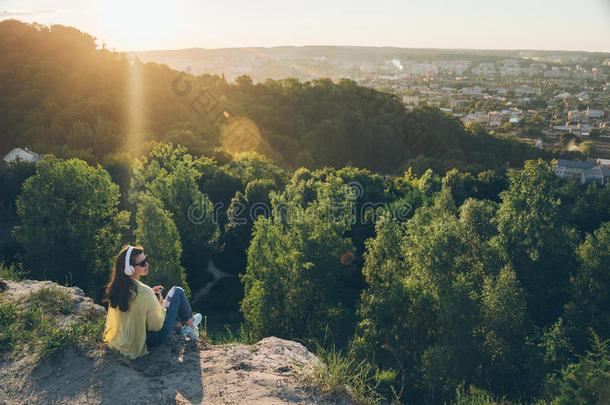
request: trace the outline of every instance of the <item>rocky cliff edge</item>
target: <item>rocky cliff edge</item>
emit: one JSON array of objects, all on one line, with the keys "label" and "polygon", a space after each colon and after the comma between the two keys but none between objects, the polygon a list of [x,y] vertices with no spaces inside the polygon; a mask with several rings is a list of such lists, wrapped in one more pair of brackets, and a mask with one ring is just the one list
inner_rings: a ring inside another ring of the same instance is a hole
[{"label": "rocky cliff edge", "polygon": [[[254,345],[232,344],[212,346],[201,342],[186,339],[174,332],[166,344],[152,349],[150,354],[139,359],[129,360],[102,345],[84,350],[80,347],[68,347],[48,358],[40,359],[27,352],[15,355],[0,352],[0,405],[9,404],[192,404],[352,404],[348,398],[330,400],[303,384],[303,376],[320,365],[320,361],[301,344],[269,336]],[[64,287],[48,281],[26,280],[18,283],[7,281],[5,290],[0,292],[0,302],[21,304],[27,301],[27,297],[43,288],[55,288],[69,292],[73,309],[73,313],[56,317],[56,328],[62,328],[83,313],[93,313],[105,318],[105,308],[95,304],[78,287]]]}]

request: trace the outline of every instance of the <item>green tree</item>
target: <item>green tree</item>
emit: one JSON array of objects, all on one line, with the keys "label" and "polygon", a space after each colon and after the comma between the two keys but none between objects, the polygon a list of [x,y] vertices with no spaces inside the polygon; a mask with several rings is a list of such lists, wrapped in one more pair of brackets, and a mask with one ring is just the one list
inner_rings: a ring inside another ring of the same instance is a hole
[{"label": "green tree", "polygon": [[590,138],[594,140],[598,140],[600,138],[601,132],[598,128],[592,128],[589,133]]},{"label": "green tree", "polygon": [[135,196],[144,193],[149,193],[163,203],[163,208],[172,214],[172,218],[180,236],[179,239],[184,252],[181,259],[181,264],[186,270],[191,285],[195,288],[211,277],[206,271],[207,262],[216,250],[219,233],[218,221],[214,213],[211,201],[198,189],[198,182],[202,176],[197,160],[187,153],[185,148],[179,145],[175,146],[171,144],[158,144],[153,147],[148,158],[135,164],[132,186]]},{"label": "green tree", "polygon": [[190,289],[187,283],[185,269],[180,265],[182,250],[179,233],[170,213],[163,208],[163,204],[160,200],[148,193],[140,193],[139,198],[136,219],[137,224],[136,235],[136,243],[145,249],[147,256],[150,260],[149,273],[146,277],[146,283],[150,285],[163,285],[168,290],[173,286],[178,286],[184,289],[188,297],[190,297]]},{"label": "green tree", "polygon": [[252,180],[246,187],[244,194],[238,191],[231,201],[231,204],[227,210],[228,222],[222,237],[223,245],[223,249],[226,250],[230,259],[223,262],[227,266],[227,271],[233,274],[243,273],[246,267],[247,258],[246,256],[252,233],[253,224],[260,215],[268,218],[271,214],[271,207],[270,192],[276,189],[276,184],[270,179]]},{"label": "green tree", "polygon": [[485,135],[486,135],[486,131],[480,123],[473,121],[469,121],[465,126],[466,132],[472,135],[480,136]]},{"label": "green tree", "polygon": [[489,383],[488,388],[499,394],[507,395],[519,393],[523,396],[528,383],[528,363],[523,361],[527,357],[526,348],[526,338],[528,329],[525,293],[514,271],[507,266],[502,269],[497,275],[490,275],[485,278],[481,294],[481,304],[482,322],[479,330],[482,340],[482,349],[486,357],[484,377],[480,379],[480,384],[484,384],[486,379]]},{"label": "green tree", "polygon": [[610,222],[606,222],[591,234],[587,234],[584,242],[578,247],[579,271],[571,278],[570,293],[570,300],[566,306],[565,318],[566,332],[569,336],[569,341],[576,353],[582,353],[589,348],[589,327],[603,340],[610,339],[610,311],[607,304],[607,292],[610,287],[610,276],[608,272],[610,265],[610,252],[607,244],[610,240]]},{"label": "green tree", "polygon": [[317,200],[306,208],[279,196],[272,198],[273,214],[271,218],[259,217],[254,226],[253,235],[248,252],[248,263],[246,273],[242,277],[245,293],[241,308],[247,329],[254,340],[271,335],[287,338],[323,338],[327,327],[334,333],[336,341],[344,343],[353,330],[355,305],[360,291],[352,287],[359,276],[359,270],[343,258],[345,254],[355,253],[350,239],[345,237],[353,217],[340,180],[335,179],[320,186]]},{"label": "green tree", "polygon": [[560,210],[561,201],[558,197],[559,181],[553,172],[552,165],[541,160],[526,162],[524,170],[509,170],[509,188],[501,193],[502,202],[496,216],[499,234],[497,241],[504,260],[512,265],[528,296],[528,310],[539,324],[548,325],[554,322],[561,313],[563,305],[567,302],[569,278],[576,268],[576,259],[575,250],[577,239],[574,229],[568,225]]},{"label": "green tree", "polygon": [[101,299],[104,286],[107,281],[113,258],[119,250],[121,242],[121,234],[126,228],[129,214],[125,211],[118,212],[119,188],[112,182],[108,173],[100,167],[94,168],[79,159],[61,160],[51,156],[44,159],[36,165],[36,174],[24,182],[22,191],[16,202],[17,208],[22,224],[14,229],[14,235],[24,248],[25,254],[23,258],[26,267],[35,278],[52,280],[61,283],[72,283],[84,289],[96,300]]},{"label": "green tree", "polygon": [[588,352],[580,361],[570,364],[561,370],[560,374],[551,378],[548,385],[554,398],[551,403],[554,405],[569,405],[576,404],[578,405],[607,403],[610,398],[610,353],[609,346],[610,340],[602,341],[598,336],[593,335],[594,342],[593,346],[593,350]]},{"label": "green tree", "polygon": [[581,142],[579,145],[579,149],[581,153],[583,153],[584,156],[588,158],[592,156],[592,155],[595,156],[597,149],[595,145],[592,141],[584,141],[586,142]]},{"label": "green tree", "polygon": [[441,189],[442,184],[441,179],[432,169],[428,169],[420,178],[417,182],[417,186],[421,193],[426,197],[430,198]]},{"label": "green tree", "polygon": [[473,196],[476,183],[474,177],[469,173],[461,173],[455,168],[446,173],[442,180],[442,187],[450,189],[452,197],[458,207],[469,197]]}]

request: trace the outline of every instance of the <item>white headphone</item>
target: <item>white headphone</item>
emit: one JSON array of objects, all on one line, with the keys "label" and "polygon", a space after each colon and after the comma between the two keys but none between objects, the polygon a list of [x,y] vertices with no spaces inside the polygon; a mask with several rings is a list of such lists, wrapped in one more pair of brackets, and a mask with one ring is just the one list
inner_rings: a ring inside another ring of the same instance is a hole
[{"label": "white headphone", "polygon": [[125,260],[125,267],[124,271],[126,275],[130,276],[134,274],[135,270],[133,266],[130,263],[130,257],[131,253],[134,248],[135,247],[130,246],[127,250]]}]

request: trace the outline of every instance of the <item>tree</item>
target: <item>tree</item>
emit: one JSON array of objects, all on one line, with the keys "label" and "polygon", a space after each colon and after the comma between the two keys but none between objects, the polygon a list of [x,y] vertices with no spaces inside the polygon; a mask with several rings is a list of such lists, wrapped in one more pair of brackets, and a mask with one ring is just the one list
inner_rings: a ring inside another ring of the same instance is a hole
[{"label": "tree", "polygon": [[434,193],[440,191],[442,185],[440,177],[432,170],[428,169],[420,178],[417,183],[418,188],[422,194],[426,197],[431,198]]},{"label": "tree", "polygon": [[223,263],[228,266],[227,271],[232,274],[243,273],[246,267],[246,256],[252,233],[253,224],[260,215],[268,218],[271,214],[271,207],[270,192],[276,189],[276,184],[270,179],[252,180],[246,187],[244,194],[238,191],[231,201],[231,204],[227,210],[228,222],[223,235],[223,250],[226,250],[228,256]]},{"label": "tree", "polygon": [[596,148],[595,144],[591,141],[580,142],[579,148],[580,152],[586,157],[588,158],[592,156],[592,155],[595,156],[597,148]]},{"label": "tree", "polygon": [[458,207],[469,197],[473,196],[476,182],[474,177],[469,173],[460,173],[457,169],[453,169],[448,171],[442,181],[442,187],[450,190],[453,199]]},{"label": "tree", "polygon": [[547,325],[553,323],[560,314],[567,299],[569,277],[576,267],[575,249],[577,240],[574,230],[566,222],[566,218],[561,215],[559,193],[559,181],[553,172],[552,165],[539,159],[538,161],[527,161],[523,170],[509,170],[509,188],[500,194],[502,202],[495,218],[499,232],[497,242],[504,260],[512,265],[528,297],[528,309],[538,324]]},{"label": "tree", "polygon": [[571,279],[570,292],[570,300],[566,307],[566,323],[571,335],[572,343],[576,350],[581,353],[588,348],[588,329],[590,328],[603,340],[610,339],[610,311],[607,304],[607,292],[610,288],[610,276],[608,272],[610,265],[610,253],[608,246],[610,239],[610,222],[606,222],[591,234],[587,234],[584,242],[577,249],[580,266],[578,273]]},{"label": "tree", "polygon": [[527,379],[528,375],[527,364],[522,361],[526,358],[526,338],[528,330],[526,301],[525,294],[515,273],[510,267],[506,266],[496,276],[490,275],[485,278],[481,295],[481,307],[482,319],[481,326],[478,330],[482,339],[482,349],[486,357],[485,370],[485,377],[481,382],[489,380],[489,388],[500,394],[515,394],[524,390],[528,383]]},{"label": "tree", "polygon": [[271,218],[259,217],[254,226],[252,239],[248,252],[248,262],[246,273],[242,276],[245,292],[241,307],[247,329],[254,340],[271,335],[287,338],[312,338],[323,339],[327,327],[335,336],[335,341],[344,344],[351,333],[355,319],[355,307],[360,290],[353,287],[359,285],[359,270],[344,259],[344,255],[354,254],[354,249],[349,238],[344,237],[353,218],[344,192],[343,183],[336,178],[320,186],[317,200],[306,208],[279,196],[272,199],[273,213]]},{"label": "tree", "polygon": [[590,139],[597,140],[599,139],[601,135],[601,131],[597,128],[592,128],[589,132]]},{"label": "tree", "polygon": [[104,285],[107,281],[113,258],[119,250],[121,242],[121,234],[126,228],[129,214],[125,211],[118,212],[119,188],[112,182],[108,173],[100,167],[94,168],[79,159],[61,160],[51,156],[44,159],[36,167],[36,174],[24,182],[23,189],[16,202],[17,211],[23,223],[14,230],[15,237],[22,245],[25,251],[24,262],[33,277],[52,280],[61,283],[72,283],[84,289],[97,301],[101,298]]},{"label": "tree", "polygon": [[136,162],[132,184],[135,198],[143,193],[149,193],[162,202],[162,207],[170,213],[179,235],[179,240],[184,251],[181,260],[181,264],[186,270],[191,285],[195,288],[206,281],[207,273],[207,262],[216,250],[219,233],[218,221],[214,213],[211,201],[199,190],[198,185],[202,172],[198,170],[200,164],[181,145],[159,144],[153,147],[148,158],[141,162]]},{"label": "tree", "polygon": [[560,374],[551,378],[548,384],[554,397],[552,404],[557,405],[569,405],[576,404],[581,405],[606,403],[610,393],[608,387],[610,387],[610,353],[609,340],[602,341],[599,337],[593,334],[593,350],[588,352],[580,361],[570,364],[561,370]]},{"label": "tree", "polygon": [[483,127],[480,123],[474,121],[470,121],[464,126],[468,134],[479,136],[486,135],[485,129]]},{"label": "tree", "polygon": [[184,289],[188,297],[190,297],[190,289],[186,281],[186,273],[180,262],[182,251],[179,233],[170,213],[163,208],[163,203],[149,193],[140,193],[136,218],[137,225],[136,234],[136,243],[144,248],[150,261],[150,268],[146,283],[152,285],[163,285],[167,289],[173,286],[179,286]]}]

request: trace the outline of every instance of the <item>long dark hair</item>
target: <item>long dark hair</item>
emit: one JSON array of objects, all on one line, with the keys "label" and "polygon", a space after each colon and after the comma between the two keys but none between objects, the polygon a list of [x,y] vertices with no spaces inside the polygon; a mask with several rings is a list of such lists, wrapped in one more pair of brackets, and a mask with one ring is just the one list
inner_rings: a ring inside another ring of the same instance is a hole
[{"label": "long dark hair", "polygon": [[[129,307],[129,301],[137,295],[137,285],[130,276],[126,275],[124,271],[126,254],[129,246],[125,246],[116,257],[111,280],[106,289],[106,297],[105,302],[109,303],[110,307],[116,308],[117,306],[121,311],[126,312]],[[130,255],[130,264],[134,264],[134,257],[144,252],[142,246],[134,246],[134,247]]]}]

